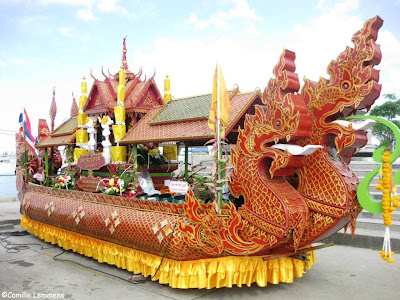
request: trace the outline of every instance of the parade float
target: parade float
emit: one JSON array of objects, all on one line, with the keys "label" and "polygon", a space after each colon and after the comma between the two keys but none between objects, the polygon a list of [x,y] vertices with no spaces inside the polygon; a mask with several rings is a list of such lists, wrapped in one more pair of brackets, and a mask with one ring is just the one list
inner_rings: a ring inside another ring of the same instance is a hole
[{"label": "parade float", "polygon": [[[45,241],[146,277],[175,288],[207,288],[249,285],[255,282],[260,286],[292,281],[314,265],[314,244],[349,226],[354,233],[357,215],[361,210],[357,197],[358,178],[348,166],[353,153],[367,143],[365,122],[351,123],[341,119],[369,109],[380,95],[379,72],[373,67],[381,61],[381,52],[375,41],[383,22],[378,16],[368,20],[353,37],[354,48],[349,47],[328,65],[329,79],[320,78],[317,83],[306,78],[301,90],[295,66],[295,52],[284,50],[264,91],[242,92],[237,87],[228,92],[220,86],[212,94],[170,100],[169,83],[166,79],[166,94],[162,97],[153,77],[142,80],[141,71],[135,75],[127,66],[125,39],[121,71],[114,75],[104,75],[104,81],[95,79],[88,96],[86,82],[82,81],[79,105],[73,103],[70,119],[51,131],[44,120],[39,121],[40,141],[36,146],[42,159],[37,160],[33,151],[24,156],[25,160],[18,169],[17,184],[22,213],[21,226]],[[188,164],[188,148],[195,146],[203,146],[208,143],[216,148],[213,170],[201,179]],[[222,110],[213,120],[210,109],[215,99],[221,100]],[[184,152],[184,174],[177,174],[179,148]],[[65,145],[66,156],[60,164],[57,149]],[[202,197],[201,189],[211,192],[211,197]]]}]

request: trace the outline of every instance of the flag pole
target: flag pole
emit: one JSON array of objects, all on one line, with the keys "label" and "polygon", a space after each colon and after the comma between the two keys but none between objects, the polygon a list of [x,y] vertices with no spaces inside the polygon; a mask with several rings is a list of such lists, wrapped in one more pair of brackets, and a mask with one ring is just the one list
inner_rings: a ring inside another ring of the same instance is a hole
[{"label": "flag pole", "polygon": [[222,203],[222,187],[220,182],[221,178],[220,162],[222,154],[221,151],[221,105],[220,84],[221,86],[220,79],[220,66],[218,62],[217,65],[217,125],[216,129],[217,133],[216,137],[217,139],[217,180],[216,187],[217,185],[217,201],[218,209],[217,213],[219,214],[221,213]]},{"label": "flag pole", "polygon": [[28,157],[29,157],[27,152],[26,139],[25,122],[25,110],[23,107],[22,114],[22,123],[23,129],[24,147],[23,161],[24,165],[25,181],[26,182],[28,182],[28,176],[27,167]]}]

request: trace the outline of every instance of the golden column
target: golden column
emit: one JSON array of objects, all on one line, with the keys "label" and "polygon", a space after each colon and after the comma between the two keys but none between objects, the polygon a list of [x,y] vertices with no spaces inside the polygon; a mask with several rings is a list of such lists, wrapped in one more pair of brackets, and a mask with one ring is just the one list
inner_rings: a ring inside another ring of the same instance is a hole
[{"label": "golden column", "polygon": [[165,80],[164,81],[164,103],[167,104],[171,99],[170,83],[170,79],[167,73]]},{"label": "golden column", "polygon": [[[168,143],[163,143],[163,156],[168,160],[177,160],[177,146],[175,142],[170,142]],[[164,103],[166,104],[171,100],[170,81],[168,74],[167,73],[165,80],[164,81]]]},{"label": "golden column", "polygon": [[123,43],[123,59],[121,69],[119,72],[119,84],[117,88],[117,104],[114,108],[115,124],[111,126],[113,129],[114,139],[117,145],[111,147],[111,162],[119,164],[127,162],[127,151],[126,146],[119,146],[119,141],[124,137],[126,133],[125,112],[124,99],[125,101],[125,79],[127,67],[126,55],[127,49],[126,51],[125,36]]},{"label": "golden column", "polygon": [[74,150],[74,162],[78,161],[79,157],[87,152],[87,149],[84,148],[87,147],[88,139],[88,134],[86,130],[84,128],[87,121],[87,116],[84,114],[83,109],[86,103],[87,99],[87,84],[86,79],[84,76],[83,79],[81,83],[81,90],[82,94],[80,97],[79,103],[78,122],[78,128],[76,131],[76,145],[80,147],[80,148],[76,147]]}]

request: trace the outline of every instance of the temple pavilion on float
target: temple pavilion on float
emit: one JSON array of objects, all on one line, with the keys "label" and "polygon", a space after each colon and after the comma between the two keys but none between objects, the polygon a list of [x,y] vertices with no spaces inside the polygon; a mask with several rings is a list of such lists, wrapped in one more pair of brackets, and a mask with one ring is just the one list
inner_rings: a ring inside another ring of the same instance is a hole
[{"label": "temple pavilion on float", "polygon": [[[65,146],[67,150],[67,156],[64,160],[77,162],[80,156],[84,154],[89,150],[99,151],[103,154],[106,164],[123,164],[127,162],[133,163],[137,155],[137,146],[150,143],[164,146],[162,155],[169,162],[175,163],[177,158],[177,144],[186,150],[185,161],[185,177],[188,177],[188,146],[202,146],[214,136],[208,125],[208,118],[211,106],[212,94],[207,94],[171,100],[170,88],[170,80],[167,75],[165,79],[164,99],[154,79],[155,74],[151,77],[142,79],[142,68],[136,74],[130,71],[127,66],[125,39],[124,41],[123,60],[120,72],[108,76],[101,70],[105,80],[96,79],[91,73],[94,82],[87,96],[87,84],[84,77],[81,86],[82,93],[80,97],[78,109],[74,98],[72,104],[70,118],[55,129],[50,131],[45,120],[39,120],[39,143],[35,146],[42,150],[47,162],[51,147]],[[228,125],[225,132],[228,143],[235,144],[237,139],[239,126],[244,127],[244,117],[246,113],[254,114],[254,104],[261,104],[261,93],[258,89],[252,92],[241,93],[237,85],[229,92],[231,111]],[[162,174],[161,178],[153,177],[155,186],[161,188],[164,180],[171,176],[171,172]],[[94,172],[100,176],[110,176],[103,172]],[[172,166],[167,171],[172,171],[177,168]],[[52,156],[56,156],[57,152],[52,151]]]}]

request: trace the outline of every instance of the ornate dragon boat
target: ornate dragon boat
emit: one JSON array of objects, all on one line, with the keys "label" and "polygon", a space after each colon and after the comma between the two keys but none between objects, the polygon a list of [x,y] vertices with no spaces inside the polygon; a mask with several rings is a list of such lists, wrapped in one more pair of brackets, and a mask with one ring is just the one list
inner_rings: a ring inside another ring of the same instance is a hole
[{"label": "ornate dragon boat", "polygon": [[[214,203],[205,203],[199,200],[193,188],[188,191],[184,201],[154,201],[141,196],[137,190],[121,192],[114,195],[97,192],[99,186],[106,191],[116,179],[108,180],[104,165],[116,165],[135,176],[138,165],[137,144],[168,142],[182,142],[186,145],[202,145],[214,136],[208,125],[207,118],[211,103],[211,94],[164,102],[153,79],[141,81],[141,74],[134,74],[127,69],[125,46],[123,67],[119,73],[102,81],[95,79],[88,98],[84,84],[78,110],[76,104],[70,119],[51,132],[42,121],[38,123],[43,137],[37,146],[44,158],[43,176],[50,179],[52,158],[49,163],[47,156],[60,158],[55,147],[63,145],[69,147],[67,158],[89,172],[80,171],[81,180],[73,186],[61,181],[56,188],[47,180],[30,178],[30,174],[19,167],[17,181],[22,212],[21,226],[45,241],[133,272],[176,288],[207,288],[249,285],[255,282],[262,287],[268,283],[291,282],[314,264],[313,243],[323,240],[348,225],[354,233],[356,219],[360,209],[356,192],[359,181],[348,165],[353,154],[367,143],[365,123],[351,123],[339,119],[370,108],[380,95],[379,72],[373,67],[381,61],[381,52],[376,42],[378,30],[384,22],[377,16],[367,21],[352,37],[353,48],[349,47],[328,65],[329,79],[320,78],[317,83],[306,78],[302,90],[295,69],[295,52],[284,50],[264,91],[241,93],[238,88],[228,93],[232,111],[224,133],[230,149],[231,177],[228,183],[232,201],[226,201],[217,213]],[[32,174],[40,172],[40,164],[36,161]],[[153,173],[153,178],[160,177],[166,170]],[[103,134],[91,135],[102,126]],[[112,135],[108,128],[114,122]],[[169,170],[165,179],[171,180]]]}]

